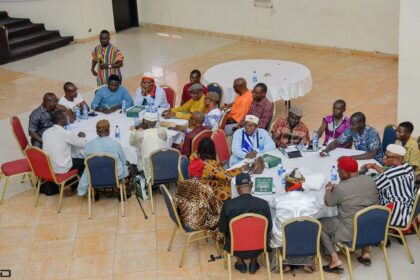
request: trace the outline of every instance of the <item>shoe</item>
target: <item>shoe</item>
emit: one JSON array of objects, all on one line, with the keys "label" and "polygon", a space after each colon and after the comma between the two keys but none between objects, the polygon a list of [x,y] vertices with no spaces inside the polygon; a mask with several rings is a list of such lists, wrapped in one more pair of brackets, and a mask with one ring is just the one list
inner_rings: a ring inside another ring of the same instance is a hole
[{"label": "shoe", "polygon": [[98,192],[96,192],[94,196],[95,203],[96,202],[100,200],[100,196]]},{"label": "shoe", "polygon": [[249,268],[249,273],[251,274],[255,274],[256,272],[260,267],[261,266],[257,263],[255,264],[250,264],[248,270]]},{"label": "shoe", "polygon": [[323,268],[324,271],[330,273],[340,273],[344,272],[344,269],[340,267],[338,267],[330,268],[328,264],[326,265],[324,265]]},{"label": "shoe", "polygon": [[247,267],[246,263],[244,263],[240,264],[236,262],[234,266],[236,270],[240,271],[242,273],[246,273],[247,271]]}]

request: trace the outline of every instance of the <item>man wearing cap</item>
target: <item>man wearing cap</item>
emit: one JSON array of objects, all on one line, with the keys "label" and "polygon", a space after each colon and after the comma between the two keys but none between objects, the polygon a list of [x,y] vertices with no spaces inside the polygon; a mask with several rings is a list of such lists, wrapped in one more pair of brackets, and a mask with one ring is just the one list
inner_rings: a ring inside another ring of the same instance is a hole
[{"label": "man wearing cap", "polygon": [[233,103],[224,105],[223,109],[227,109],[231,108],[231,110],[228,114],[227,123],[225,130],[227,135],[232,135],[233,131],[237,129],[239,123],[243,120],[250,108],[251,104],[253,100],[253,96],[251,92],[247,87],[247,81],[243,78],[236,78],[233,83],[233,89],[237,95]]},{"label": "man wearing cap", "polygon": [[285,148],[289,145],[296,145],[301,144],[306,145],[310,140],[309,131],[307,127],[301,120],[303,115],[303,111],[299,108],[295,106],[291,106],[289,110],[287,118],[279,118],[274,124],[271,131],[272,135],[277,147]]},{"label": "man wearing cap", "polygon": [[235,132],[233,135],[232,146],[232,154],[230,160],[230,167],[237,163],[246,158],[252,159],[257,157],[257,155],[275,149],[275,144],[271,138],[268,132],[264,129],[258,128],[259,118],[250,114],[245,117],[245,122],[244,127],[237,130]]},{"label": "man wearing cap", "polygon": [[143,74],[140,85],[141,86],[136,89],[136,97],[133,105],[140,106],[144,106],[153,105],[154,108],[162,108],[166,109],[171,108],[167,100],[165,91],[159,86],[155,84],[153,73],[147,72]]},{"label": "man wearing cap", "polygon": [[[263,83],[259,83],[254,87],[253,92],[253,101],[249,110],[247,114],[256,116],[260,119],[258,124],[258,128],[269,129],[268,126],[273,116],[273,104],[266,97],[267,90],[267,86]],[[240,126],[244,126],[244,121],[242,121]]]},{"label": "man wearing cap", "polygon": [[[231,238],[229,228],[229,224],[232,219],[242,214],[253,213],[261,215],[267,218],[268,223],[267,234],[267,245],[269,243],[272,227],[272,222],[270,209],[268,203],[262,199],[251,195],[252,187],[252,182],[249,174],[245,173],[241,173],[235,177],[236,186],[239,196],[224,203],[220,216],[219,229],[225,236],[224,250],[229,251],[231,250]],[[253,274],[260,268],[257,259],[258,255],[263,251],[260,250],[256,250],[252,251],[247,251],[233,252],[237,260],[235,264],[235,269],[239,270],[242,274],[248,272]],[[245,264],[244,259],[251,259],[248,269],[246,262]]]},{"label": "man wearing cap", "polygon": [[387,145],[387,148],[383,160],[386,169],[374,163],[369,163],[362,167],[376,170],[379,174],[375,179],[376,184],[379,191],[379,198],[380,204],[389,207],[392,211],[390,225],[400,227],[406,227],[408,223],[416,194],[415,179],[415,173],[413,167],[404,161],[404,157],[407,151],[402,146],[394,144]]},{"label": "man wearing cap", "polygon": [[190,127],[185,130],[187,132],[181,145],[180,151],[182,155],[187,155],[185,156],[190,157],[192,148],[192,142],[193,138],[199,134],[201,132],[205,130],[211,130],[211,128],[203,125],[205,118],[204,114],[201,112],[193,112],[191,115],[189,122],[189,126]]},{"label": "man wearing cap", "polygon": [[207,87],[202,84],[200,80],[201,80],[201,72],[197,69],[195,69],[191,71],[190,76],[190,82],[184,85],[181,98],[181,105],[182,105],[191,99],[191,96],[188,91],[191,86],[196,83],[199,83],[203,85],[203,92],[206,96],[207,91],[208,91]]},{"label": "man wearing cap", "polygon": [[182,105],[178,107],[171,110],[167,110],[162,113],[164,118],[168,118],[175,117],[181,119],[190,119],[192,112],[205,112],[204,95],[203,90],[204,86],[198,83],[194,83],[189,89],[189,92],[192,98]]},{"label": "man wearing cap", "polygon": [[204,125],[210,127],[215,132],[218,128],[219,122],[221,118],[222,114],[221,110],[218,107],[219,102],[220,98],[220,95],[215,92],[211,91],[206,94],[205,99],[205,108],[206,108]]},{"label": "man wearing cap", "polygon": [[[126,159],[121,146],[117,141],[109,137],[110,131],[110,123],[106,120],[99,120],[96,125],[96,130],[98,137],[88,142],[85,147],[85,158],[95,153],[108,153],[114,156],[117,161],[118,177],[122,179],[128,176],[128,172],[126,164]],[[81,196],[85,195],[88,189],[88,180],[87,175],[85,170],[79,182],[78,187],[78,195]],[[130,195],[127,193],[128,197]]]},{"label": "man wearing cap", "polygon": [[167,138],[166,129],[160,127],[156,127],[158,119],[157,113],[145,112],[143,116],[141,127],[135,127],[131,134],[130,139],[130,145],[131,145],[137,148],[138,161],[137,166],[139,171],[144,171],[145,178],[147,179],[151,176],[150,165],[150,154],[155,150],[168,147],[167,142],[166,143]]},{"label": "man wearing cap", "polygon": [[[354,223],[353,218],[357,212],[369,206],[378,204],[378,191],[374,181],[370,176],[358,175],[358,164],[356,160],[351,157],[341,157],[338,162],[338,173],[341,181],[335,186],[331,181],[326,185],[325,198],[325,204],[330,207],[337,206],[339,216],[319,219],[322,225],[321,242],[326,255],[330,255],[330,260],[328,264],[323,267],[325,272],[330,272],[339,273],[343,272],[343,268],[340,267],[342,263],[334,248],[334,242],[344,242],[352,240],[353,236]],[[368,247],[362,249],[361,256],[357,258],[360,262],[367,263],[370,259],[370,255]]]},{"label": "man wearing cap", "polygon": [[382,146],[379,135],[375,128],[366,125],[366,116],[361,112],[357,112],[352,114],[350,118],[350,128],[346,129],[342,134],[342,135],[329,144],[326,148],[320,152],[320,156],[324,156],[328,155],[329,151],[333,150],[338,147],[338,144],[345,144],[352,141],[356,150],[360,150],[366,152],[359,155],[351,156],[357,160],[370,159],[374,159],[381,163],[383,156]]},{"label": "man wearing cap", "polygon": [[96,93],[92,102],[91,108],[96,111],[108,114],[121,109],[123,101],[125,101],[126,108],[133,106],[133,99],[128,91],[125,87],[120,85],[120,77],[116,75],[111,75],[108,79],[108,87],[101,87]]}]

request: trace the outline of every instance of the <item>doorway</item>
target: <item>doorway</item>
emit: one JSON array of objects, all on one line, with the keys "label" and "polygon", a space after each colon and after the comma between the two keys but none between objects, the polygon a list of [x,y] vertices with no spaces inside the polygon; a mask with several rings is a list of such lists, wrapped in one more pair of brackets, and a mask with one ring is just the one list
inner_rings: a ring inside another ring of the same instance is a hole
[{"label": "doorway", "polygon": [[113,0],[112,2],[113,6],[114,24],[117,32],[131,27],[138,27],[139,25],[138,17],[137,2],[136,0]]}]

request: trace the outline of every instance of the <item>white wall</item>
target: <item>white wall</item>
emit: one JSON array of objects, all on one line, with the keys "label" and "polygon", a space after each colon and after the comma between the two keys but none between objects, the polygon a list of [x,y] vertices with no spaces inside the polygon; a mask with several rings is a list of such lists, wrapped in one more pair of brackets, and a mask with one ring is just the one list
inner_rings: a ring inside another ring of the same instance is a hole
[{"label": "white wall", "polygon": [[34,23],[44,23],[47,30],[59,30],[63,36],[74,36],[75,39],[82,39],[97,35],[103,29],[107,29],[115,32],[112,5],[112,0],[39,0],[37,1],[15,2],[0,2],[0,10],[4,10],[8,12],[10,17],[19,17],[28,18]]},{"label": "white wall", "polygon": [[414,135],[419,137],[420,133],[420,50],[420,34],[419,30],[420,24],[420,0],[401,0],[400,12],[399,55],[399,78],[398,101],[398,122],[411,121],[415,127]]},{"label": "white wall", "polygon": [[138,0],[139,18],[141,23],[150,23],[197,29],[269,39],[324,46],[354,49],[368,51],[376,51],[393,54],[398,54],[398,48],[399,0],[273,0],[274,8],[270,9],[253,6],[253,0]]}]

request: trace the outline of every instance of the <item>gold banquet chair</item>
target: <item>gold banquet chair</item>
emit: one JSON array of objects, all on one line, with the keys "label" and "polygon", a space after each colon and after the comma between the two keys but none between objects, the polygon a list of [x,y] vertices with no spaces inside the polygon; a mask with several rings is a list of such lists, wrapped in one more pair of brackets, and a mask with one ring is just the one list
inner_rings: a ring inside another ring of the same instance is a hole
[{"label": "gold banquet chair", "polygon": [[[411,223],[416,231],[416,235],[420,241],[420,233],[419,226],[415,223],[415,219],[420,213],[420,190],[418,190],[417,193],[409,220],[406,227],[404,228],[393,226],[388,227],[391,231],[389,235],[399,239],[403,242],[404,247],[406,251],[406,253],[411,264],[414,264],[414,260],[411,253],[406,241],[406,239],[403,233],[403,231],[407,231],[410,227]],[[398,233],[396,234],[391,232],[394,231]]]},{"label": "gold banquet chair", "polygon": [[[185,259],[190,243],[204,239],[211,238],[211,236],[208,231],[203,230],[195,231],[188,227],[182,224],[181,220],[179,217],[177,209],[172,197],[165,185],[161,184],[160,187],[161,192],[170,217],[175,224],[167,250],[170,251],[172,247],[173,241],[175,237],[176,232],[179,230],[186,238],[183,249],[179,265],[180,269],[182,267],[184,259]],[[218,255],[220,255],[218,244],[215,240],[216,248]]]},{"label": "gold banquet chair", "polygon": [[350,279],[353,279],[353,275],[351,261],[350,253],[354,253],[356,249],[367,246],[377,246],[383,251],[388,279],[391,279],[391,275],[388,257],[386,247],[390,219],[391,217],[391,212],[389,208],[383,206],[375,205],[366,208],[357,212],[353,219],[354,223],[354,229],[353,240],[336,244],[345,255],[348,263]]}]

